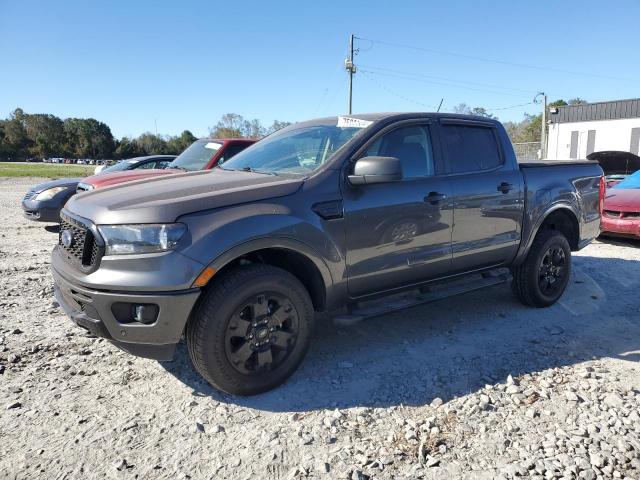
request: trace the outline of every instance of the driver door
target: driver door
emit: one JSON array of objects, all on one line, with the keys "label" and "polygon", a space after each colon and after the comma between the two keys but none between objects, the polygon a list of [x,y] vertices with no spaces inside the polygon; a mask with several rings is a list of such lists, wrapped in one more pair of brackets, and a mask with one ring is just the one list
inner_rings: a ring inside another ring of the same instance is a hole
[{"label": "driver door", "polygon": [[382,133],[369,146],[361,157],[374,155],[396,157],[401,161],[403,179],[395,182],[345,187],[343,194],[347,252],[346,256],[349,293],[354,297],[415,283],[446,275],[450,272],[452,256],[451,249],[451,237],[453,218],[452,190],[447,179],[436,175],[436,155],[439,149],[435,148],[429,124],[423,122],[407,124]]}]

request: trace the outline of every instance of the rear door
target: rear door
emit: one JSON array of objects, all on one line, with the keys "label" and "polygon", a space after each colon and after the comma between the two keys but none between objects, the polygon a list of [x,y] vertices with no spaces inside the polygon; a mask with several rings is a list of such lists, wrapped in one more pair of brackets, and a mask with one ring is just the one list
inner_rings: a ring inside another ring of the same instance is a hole
[{"label": "rear door", "polygon": [[522,176],[518,167],[507,162],[499,140],[499,134],[494,123],[453,119],[442,119],[440,125],[446,168],[453,189],[454,217],[452,232],[452,269],[454,273],[503,264],[511,260],[516,254],[519,244],[524,202]]},{"label": "rear door", "polygon": [[377,184],[346,186],[343,192],[347,250],[348,288],[352,297],[418,282],[448,274],[451,266],[451,227],[453,216],[450,185],[447,179],[436,175],[436,165],[440,149],[433,141],[431,125],[423,121],[406,123],[386,130],[373,139],[360,157],[378,155],[400,158],[404,177],[401,181]]}]

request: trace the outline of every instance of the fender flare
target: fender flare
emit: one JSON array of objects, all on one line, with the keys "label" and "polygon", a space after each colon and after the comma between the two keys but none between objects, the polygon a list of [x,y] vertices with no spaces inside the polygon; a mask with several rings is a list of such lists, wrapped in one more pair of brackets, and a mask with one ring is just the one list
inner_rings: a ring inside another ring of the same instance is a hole
[{"label": "fender flare", "polygon": [[207,265],[217,271],[220,270],[237,258],[257,250],[267,249],[269,248],[290,250],[303,255],[307,258],[315,265],[321,276],[324,284],[327,298],[333,285],[333,278],[330,270],[322,256],[314,249],[307,244],[298,240],[288,237],[264,237],[253,239],[234,246],[218,256]]},{"label": "fender flare", "polygon": [[558,202],[547,207],[543,213],[539,216],[527,235],[527,238],[522,241],[519,249],[513,262],[513,265],[519,265],[526,257],[534,240],[545,220],[553,213],[560,210],[566,211],[572,215],[580,229],[579,215],[575,206],[567,202]]}]

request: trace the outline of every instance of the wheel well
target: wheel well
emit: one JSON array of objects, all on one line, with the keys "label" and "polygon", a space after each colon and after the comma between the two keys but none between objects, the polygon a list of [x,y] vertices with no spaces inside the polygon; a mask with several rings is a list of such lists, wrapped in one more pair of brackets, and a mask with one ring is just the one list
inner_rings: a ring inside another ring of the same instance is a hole
[{"label": "wheel well", "polygon": [[311,298],[315,311],[323,311],[326,306],[326,292],[323,278],[319,270],[313,262],[303,254],[286,248],[267,248],[253,251],[245,254],[229,262],[222,268],[216,272],[215,278],[232,268],[251,263],[261,263],[278,267],[287,271],[296,277],[304,286],[307,290]]},{"label": "wheel well", "polygon": [[560,209],[554,211],[547,216],[540,227],[539,231],[550,229],[559,231],[566,237],[572,250],[577,250],[579,242],[579,225],[574,213],[567,209]]}]

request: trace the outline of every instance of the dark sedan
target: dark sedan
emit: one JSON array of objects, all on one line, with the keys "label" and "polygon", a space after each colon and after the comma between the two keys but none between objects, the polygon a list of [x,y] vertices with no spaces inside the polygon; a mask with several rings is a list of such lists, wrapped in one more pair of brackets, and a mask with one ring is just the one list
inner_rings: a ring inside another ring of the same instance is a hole
[{"label": "dark sedan", "polygon": [[[70,197],[74,195],[82,178],[65,178],[42,183],[31,188],[26,194],[22,202],[25,217],[33,221],[50,222],[59,222],[61,210]],[[155,155],[153,156],[139,157],[122,161],[102,171],[104,172],[140,169],[164,169],[177,156],[173,155]]]}]

